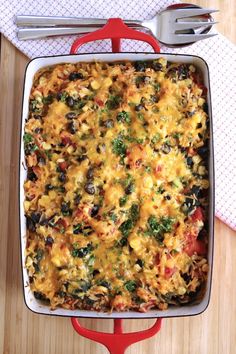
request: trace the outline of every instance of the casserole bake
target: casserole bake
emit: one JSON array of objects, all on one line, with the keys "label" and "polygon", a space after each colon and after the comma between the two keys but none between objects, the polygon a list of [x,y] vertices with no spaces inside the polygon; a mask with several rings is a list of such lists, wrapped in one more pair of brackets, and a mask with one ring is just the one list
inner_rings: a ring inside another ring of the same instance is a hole
[{"label": "casserole bake", "polygon": [[[204,85],[208,87],[207,76],[207,72],[205,64],[201,59],[194,57],[189,58],[186,56],[179,56],[177,60],[177,56],[166,55],[148,54],[139,54],[141,55],[133,54],[122,54],[116,55],[110,54],[112,55],[94,55],[92,58],[85,55],[80,58],[80,60],[85,62],[90,61],[98,60],[102,58],[103,61],[109,61],[120,60],[122,61],[135,59],[135,61],[140,60],[147,60],[156,59],[162,57],[166,59],[171,62],[175,62],[184,63],[188,62],[196,65],[200,69],[204,76]],[[181,315],[193,313],[198,313],[202,311],[206,306],[208,301],[209,295],[209,288],[211,273],[211,268],[212,246],[212,239],[213,238],[209,237],[208,260],[210,267],[205,295],[201,301],[199,300],[195,303],[191,305],[191,307],[186,306],[181,307],[171,308],[163,312],[157,310],[153,310],[145,314],[137,314],[131,311],[120,314],[116,312],[112,313],[113,317],[136,317],[136,315],[139,317],[156,317],[160,312],[162,317],[168,316],[172,314],[175,315]],[[176,143],[181,137],[176,135],[175,137],[171,136],[170,139],[171,139],[170,144],[166,144],[165,138],[169,134],[162,135],[162,132],[158,132],[161,136],[160,142],[154,142],[155,145],[157,143],[156,150],[160,150],[160,157],[165,159],[161,162],[166,164],[165,158],[168,154],[162,151],[162,149],[169,149],[167,146],[171,147],[171,152],[176,154],[178,149],[175,147]],[[25,97],[23,115],[24,119],[26,119],[28,115],[28,100],[32,83],[33,76],[37,70],[41,67],[40,60],[41,59],[37,59],[31,62],[31,68],[30,65],[27,72],[28,76],[30,73],[30,81],[27,86],[27,90],[25,92]],[[48,58],[43,60],[42,65],[43,66],[51,65],[56,63],[65,62],[74,63],[78,61],[78,57],[74,56],[68,57]],[[51,311],[48,307],[43,305],[39,303],[32,297],[32,293],[30,291],[27,296],[27,302],[28,306],[33,307],[34,310],[42,312],[51,313]],[[159,197],[155,200],[162,200],[165,205],[172,204],[174,198],[172,194],[173,192],[173,184],[172,186],[173,179],[170,181],[171,185],[169,189],[165,186],[166,189],[162,196],[161,191],[159,193]],[[130,152],[131,158],[126,157],[129,161],[124,160],[124,163],[129,164],[136,164],[137,161],[141,159],[139,155],[140,153],[139,149],[140,142],[136,141],[133,146],[136,151],[133,158]],[[154,233],[154,236],[159,236],[163,237],[162,233],[159,229],[155,235],[155,226],[150,226],[156,223],[152,223],[150,217],[155,215],[149,212],[146,222],[146,231]],[[206,205],[206,213],[209,217],[210,233],[212,232],[212,195],[211,197],[212,189],[212,183],[210,189],[210,209]],[[79,316],[83,316],[83,315],[92,317],[94,316],[105,317],[110,315],[102,313],[96,313],[82,310],[84,311],[79,311]],[[134,167],[138,167],[138,170],[143,169],[144,174],[146,174],[149,180],[150,174],[149,168],[153,166],[146,166],[144,161],[140,161],[140,166],[132,166]],[[63,309],[56,309],[52,314],[59,314],[74,315],[70,311]],[[146,116],[146,112],[149,112],[149,108],[153,108],[153,105],[158,107],[158,103],[152,102],[149,107],[144,103],[145,109],[144,116]],[[167,228],[167,235],[168,233],[168,229],[172,223],[172,217],[170,223],[165,223],[166,221],[162,218],[162,228]],[[188,168],[185,160],[187,156],[184,156],[184,152],[180,151],[181,161],[185,163],[185,168]],[[146,85],[141,81],[144,79],[138,79],[138,81],[141,80],[138,84],[140,91]],[[136,205],[131,198],[130,204],[127,204],[127,209],[131,210],[132,205]],[[115,124],[114,128],[118,127],[120,124],[124,125],[129,123],[127,122],[121,122],[121,124],[118,120]],[[22,170],[24,174],[21,174],[21,186],[23,186],[25,176],[25,172]],[[120,161],[120,156],[115,157],[116,153],[112,155],[114,161]],[[23,235],[25,231],[25,222],[21,223],[22,231]],[[212,166],[210,162],[209,168],[210,178],[212,177]],[[25,285],[27,282],[28,276],[24,268]],[[120,107],[116,109],[122,112],[128,112],[119,106]],[[164,216],[160,213],[158,221],[160,226],[160,219]],[[23,192],[21,189],[21,200],[23,203]],[[22,220],[23,222],[24,212],[21,208]],[[78,316],[78,310],[74,310],[75,316]],[[21,250],[24,252],[23,248],[25,247],[25,241],[23,238],[24,244]],[[211,124],[211,116],[209,110],[210,126]],[[140,71],[137,77],[143,77],[143,74],[140,75]],[[151,141],[154,136],[151,135],[149,140]],[[196,124],[203,123],[196,120]],[[23,145],[22,147],[22,161],[23,159]],[[178,191],[178,184],[176,180],[176,187]],[[174,175],[173,170],[173,166],[170,170]],[[206,187],[208,182],[209,181],[204,181]],[[169,195],[172,199],[172,201],[168,200]],[[115,150],[116,143],[114,143],[113,147]],[[119,187],[123,188],[123,186],[118,183]],[[149,132],[149,135],[155,131],[155,130]],[[179,132],[171,132],[172,135]],[[162,301],[165,307],[166,301]],[[111,193],[108,193],[108,200],[109,198]],[[135,242],[133,242],[133,245],[135,249]],[[127,280],[129,279],[125,279],[124,286]],[[150,93],[149,95],[146,99],[150,98]],[[207,98],[209,104],[209,95]],[[183,205],[184,203],[183,199],[181,205]],[[131,170],[131,178],[132,176],[132,167]],[[141,103],[139,102],[133,102],[137,106],[135,103]],[[136,154],[137,154],[139,158],[136,158]],[[196,160],[196,165],[198,165],[198,162]],[[157,173],[162,171],[154,171]],[[140,257],[134,262],[136,263]],[[172,65],[173,69],[176,66]],[[120,141],[117,145],[120,146]],[[164,278],[166,273],[163,273]],[[114,309],[119,310],[119,307]],[[203,139],[201,138],[198,140],[200,141]],[[163,147],[164,144],[168,145]],[[124,113],[123,116],[127,116]],[[186,191],[187,194],[190,191]],[[75,254],[77,249],[75,248]],[[137,285],[135,282],[135,288]],[[173,225],[175,225],[174,222],[173,220]],[[133,107],[134,111],[136,109]],[[136,136],[135,138],[140,138]],[[86,165],[86,170],[88,167]],[[122,225],[120,223],[119,227]],[[132,237],[130,241],[132,242]],[[104,118],[101,120],[104,121]],[[126,208],[123,209],[126,211]],[[116,112],[118,115],[118,111]],[[160,198],[160,194],[162,197]],[[132,145],[131,150],[132,152]],[[191,193],[190,198],[191,200]],[[201,126],[204,127],[204,125]],[[150,237],[150,235],[147,236]],[[175,301],[175,299],[172,300]],[[69,112],[65,113],[66,114]],[[143,112],[138,112],[141,113]],[[185,174],[186,170],[184,173]],[[171,173],[170,176],[171,178]],[[157,187],[156,190],[157,192]],[[175,268],[175,263],[174,266]],[[167,267],[170,268],[172,267]]]},{"label": "casserole bake", "polygon": [[42,300],[49,300],[52,308],[59,306],[71,309],[115,310],[120,311],[135,309],[144,312],[153,307],[165,310],[169,304],[189,303],[199,290],[204,290],[208,267],[206,257],[207,232],[204,226],[204,218],[207,201],[208,180],[206,166],[207,115],[204,109],[205,98],[200,75],[193,65],[167,62],[163,57],[157,60],[131,62],[60,64],[42,69],[35,76],[29,104],[29,118],[25,125],[24,144],[27,167],[27,179],[24,185],[26,198],[24,203],[27,222],[27,250],[26,267],[30,276],[30,286],[36,298]]}]

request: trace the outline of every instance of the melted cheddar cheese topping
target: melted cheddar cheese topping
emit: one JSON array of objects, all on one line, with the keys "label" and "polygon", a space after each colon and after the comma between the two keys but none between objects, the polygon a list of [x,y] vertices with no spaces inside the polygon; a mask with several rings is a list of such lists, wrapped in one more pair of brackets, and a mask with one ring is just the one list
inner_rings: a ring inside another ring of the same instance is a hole
[{"label": "melted cheddar cheese topping", "polygon": [[61,64],[41,69],[35,76],[30,96],[29,117],[25,124],[24,145],[27,168],[27,178],[24,184],[25,194],[24,204],[27,226],[26,267],[28,271],[31,289],[38,300],[48,301],[52,309],[59,306],[69,309],[88,309],[100,311],[125,311],[129,310],[146,311],[151,308],[165,309],[170,305],[192,302],[204,289],[207,276],[207,230],[205,224],[209,183],[206,164],[208,132],[208,120],[204,87],[201,82],[201,75],[194,66],[168,62],[162,58],[154,61],[130,62]]}]

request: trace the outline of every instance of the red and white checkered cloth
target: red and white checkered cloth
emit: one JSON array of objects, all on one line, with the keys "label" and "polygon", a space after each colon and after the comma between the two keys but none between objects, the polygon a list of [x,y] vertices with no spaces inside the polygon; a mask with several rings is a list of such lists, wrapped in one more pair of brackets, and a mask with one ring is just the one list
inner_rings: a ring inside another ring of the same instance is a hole
[{"label": "red and white checkered cloth", "polygon": [[[216,215],[236,231],[236,110],[236,47],[220,34],[213,38],[196,43],[191,46],[179,49],[172,49],[161,46],[161,52],[198,55],[205,59],[209,65],[211,82],[212,98],[215,162],[216,192]],[[38,56],[65,54],[69,53],[71,45],[75,37],[71,36],[25,41],[18,41],[16,34],[16,27],[14,23],[15,14],[23,14],[89,17],[98,17],[102,18],[117,17],[125,19],[145,19],[150,18],[163,8],[180,1],[172,0],[125,0],[117,0],[113,2],[109,0],[63,0],[59,1],[55,0],[17,0],[5,1],[0,1],[1,31],[17,48],[31,58]],[[146,51],[151,49],[146,43],[125,40],[122,47],[124,51]],[[83,46],[83,52],[100,51],[110,51],[109,40]]]}]

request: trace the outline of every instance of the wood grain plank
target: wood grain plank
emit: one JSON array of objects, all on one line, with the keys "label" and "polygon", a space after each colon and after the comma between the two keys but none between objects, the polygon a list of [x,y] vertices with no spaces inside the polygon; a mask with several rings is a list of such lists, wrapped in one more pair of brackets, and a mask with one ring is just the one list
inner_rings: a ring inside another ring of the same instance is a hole
[{"label": "wood grain plank", "polygon": [[[0,127],[0,230],[0,306],[2,320],[0,324],[0,353],[9,354],[46,354],[50,353],[63,354],[104,354],[108,352],[104,347],[79,336],[74,332],[68,318],[57,318],[33,314],[25,307],[22,292],[21,272],[19,254],[18,207],[17,185],[18,177],[18,160],[19,126],[21,111],[21,97],[23,82],[24,70],[28,60],[6,40],[2,38],[1,48],[0,85],[0,110],[1,114]],[[236,269],[236,233],[216,219],[215,240],[215,247],[212,294],[209,308],[201,315],[190,318],[168,319],[164,320],[161,332],[151,339],[135,344],[127,350],[127,354],[152,354],[156,353],[167,354],[234,354],[236,346],[236,283],[231,279],[235,279]],[[198,1],[201,5],[221,8],[220,19],[221,23],[220,27],[231,40],[236,42],[235,19],[235,10],[234,1],[213,1]],[[113,326],[111,320],[99,320],[85,319],[81,321],[83,325],[95,330],[111,331]],[[152,325],[154,320],[127,320],[124,325],[127,331],[141,330]]]},{"label": "wood grain plank", "polygon": [[[1,106],[0,135],[1,146],[0,151],[0,211],[1,209],[0,218],[0,223],[1,227],[0,234],[0,270],[1,268],[0,277],[0,309],[3,319],[5,312],[5,303],[6,281],[7,257],[6,248],[7,250],[8,230],[8,222],[9,194],[10,183],[9,179],[10,173],[11,150],[8,144],[8,140],[11,135],[12,127],[11,121],[13,114],[13,107],[11,99],[8,93],[11,91],[12,83],[14,79],[13,72],[11,76],[10,70],[13,65],[14,67],[15,56],[11,56],[12,46],[1,46],[1,67],[0,71],[1,83],[0,108]],[[3,350],[3,345],[4,321],[1,321],[0,326],[0,350]],[[9,116],[9,124],[6,124],[7,118]]]}]

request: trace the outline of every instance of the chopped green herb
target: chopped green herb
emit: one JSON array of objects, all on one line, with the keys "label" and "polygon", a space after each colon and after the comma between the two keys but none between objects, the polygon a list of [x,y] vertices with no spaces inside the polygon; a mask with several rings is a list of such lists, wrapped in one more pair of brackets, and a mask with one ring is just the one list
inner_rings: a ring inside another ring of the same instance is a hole
[{"label": "chopped green herb", "polygon": [[133,177],[129,174],[126,175],[128,176],[124,179],[119,180],[118,184],[119,183],[120,183],[124,189],[126,195],[127,195],[131,194],[134,190],[135,186]]},{"label": "chopped green herb", "polygon": [[39,108],[36,106],[40,103],[36,100],[30,100],[29,107],[29,109],[30,111],[39,113],[40,112],[40,108]]},{"label": "chopped green herb", "polygon": [[183,133],[175,133],[172,135],[174,137],[172,138],[179,139],[182,134]]},{"label": "chopped green herb", "polygon": [[134,191],[135,187],[134,182],[131,182],[125,189],[125,193],[128,195],[132,194]]},{"label": "chopped green herb", "polygon": [[153,86],[156,91],[160,91],[160,86],[161,88],[160,83],[154,83]]},{"label": "chopped green herb", "polygon": [[118,108],[122,99],[120,96],[116,95],[111,95],[107,101],[106,103],[106,107],[110,110],[113,110]]},{"label": "chopped green herb", "polygon": [[127,155],[126,154],[127,147],[123,140],[121,136],[120,136],[116,138],[112,141],[112,150],[116,155],[121,157],[121,159],[125,159],[123,158]]},{"label": "chopped green herb", "polygon": [[164,239],[164,233],[169,232],[172,230],[173,219],[169,217],[162,217],[158,220],[155,216],[151,215],[148,220],[147,226],[147,230],[148,234],[155,237],[158,242],[162,243],[162,242]]},{"label": "chopped green herb", "polygon": [[46,150],[44,151],[46,155],[48,158],[49,159],[51,159],[52,155],[51,150]]},{"label": "chopped green herb", "polygon": [[117,215],[114,213],[113,212],[110,216],[110,219],[114,222],[118,221],[117,220]]},{"label": "chopped green herb", "polygon": [[40,262],[43,257],[44,253],[44,250],[39,248],[40,249],[37,249],[36,253],[36,257],[35,257],[38,263],[39,262]]},{"label": "chopped green herb", "polygon": [[73,248],[71,252],[72,256],[75,257],[82,258],[86,256],[87,254],[91,252],[93,248],[91,244],[88,244],[87,247],[79,248],[77,248],[78,244],[76,243],[77,244],[73,244]]},{"label": "chopped green herb", "polygon": [[91,284],[88,280],[88,282],[81,280],[83,281],[80,281],[78,285],[79,287],[79,288],[74,290],[75,293],[77,294],[81,292],[83,292],[83,293],[87,291],[91,286]]},{"label": "chopped green herb", "polygon": [[94,255],[91,255],[88,261],[88,266],[90,266],[90,267],[94,265],[95,257]]},{"label": "chopped green herb", "polygon": [[[122,237],[117,243],[116,245],[123,247],[127,245],[127,237]],[[122,254],[122,253],[123,252],[119,253]]]},{"label": "chopped green herb", "polygon": [[73,226],[73,234],[77,234],[82,233],[82,224],[80,223],[78,224]]},{"label": "chopped green herb", "polygon": [[143,122],[144,122],[144,117],[143,113],[139,112],[137,114],[137,118]]},{"label": "chopped green herb", "polygon": [[65,91],[61,94],[60,99],[60,101],[66,103],[66,100],[69,96],[67,92]]},{"label": "chopped green herb", "polygon": [[27,133],[25,133],[23,137],[24,143],[24,150],[26,155],[30,155],[33,152],[39,149],[37,145],[33,142],[33,136],[31,134]]},{"label": "chopped green herb", "polygon": [[131,122],[131,120],[130,113],[125,111],[122,111],[118,113],[117,116],[117,121],[120,122],[130,124]]},{"label": "chopped green herb", "polygon": [[83,108],[86,104],[86,101],[84,100],[74,100],[75,103],[74,104],[72,108],[74,110],[79,110]]},{"label": "chopped green herb", "polygon": [[129,196],[124,196],[119,199],[119,203],[120,207],[124,206],[126,204],[128,197]]},{"label": "chopped green herb", "polygon": [[48,105],[52,103],[54,98],[53,95],[49,95],[47,96],[42,98],[42,100],[43,104]]},{"label": "chopped green herb", "polygon": [[119,230],[122,234],[123,236],[127,238],[129,235],[133,227],[133,223],[131,219],[128,219],[122,223],[119,228]]},{"label": "chopped green herb", "polygon": [[130,209],[130,217],[132,221],[132,222],[136,222],[138,220],[139,216],[139,205],[137,204],[132,204],[131,208]]},{"label": "chopped green herb", "polygon": [[125,188],[129,186],[131,183],[132,185],[134,181],[132,175],[131,175],[128,173],[126,178],[122,180],[121,181],[122,186]]},{"label": "chopped green herb", "polygon": [[165,191],[165,189],[161,186],[159,186],[156,192],[156,194],[163,194]]},{"label": "chopped green herb", "polygon": [[171,146],[170,140],[169,139],[165,139],[164,145],[168,145]]},{"label": "chopped green herb", "polygon": [[[122,234],[123,236],[123,238],[127,238],[129,235],[137,220],[139,216],[139,205],[137,204],[132,204],[132,205],[129,211],[129,218],[120,225],[119,230]],[[123,239],[124,243],[127,243],[127,241]]]},{"label": "chopped green herb", "polygon": [[130,292],[134,292],[136,290],[137,286],[136,282],[132,280],[128,281],[124,284],[124,286],[126,289],[127,290]]},{"label": "chopped green herb", "polygon": [[148,173],[150,173],[152,169],[151,168],[150,166],[145,166],[145,171]]},{"label": "chopped green herb", "polygon": [[100,109],[100,113],[108,113],[109,111],[107,107]]},{"label": "chopped green herb", "polygon": [[144,140],[143,138],[139,138],[127,135],[123,137],[128,141],[132,143],[134,142],[140,144],[141,144],[145,141]]},{"label": "chopped green herb", "polygon": [[[144,84],[146,80],[146,76],[137,76],[135,79],[135,83],[138,88],[141,84]],[[150,77],[147,77],[147,81],[149,78]]]},{"label": "chopped green herb", "polygon": [[27,133],[25,133],[23,137],[23,140],[25,144],[27,144],[33,141],[33,138],[31,134]]},{"label": "chopped green herb", "polygon": [[162,136],[158,133],[156,133],[151,140],[151,143],[154,144],[155,144],[160,141],[161,137]]},{"label": "chopped green herb", "polygon": [[171,183],[172,186],[178,188],[180,188],[182,184],[181,183],[179,179],[180,178],[175,178]]}]

